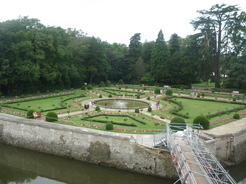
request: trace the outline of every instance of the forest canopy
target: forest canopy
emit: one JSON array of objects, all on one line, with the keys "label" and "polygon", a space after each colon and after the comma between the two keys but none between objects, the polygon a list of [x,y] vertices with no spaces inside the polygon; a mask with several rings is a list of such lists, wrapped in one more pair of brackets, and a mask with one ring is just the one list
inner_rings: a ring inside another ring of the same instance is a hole
[{"label": "forest canopy", "polygon": [[66,29],[60,27],[44,26],[37,18],[21,17],[17,19],[0,22],[0,94],[17,94],[55,89],[68,89],[81,87],[84,83],[97,84],[102,81],[111,81],[111,83],[117,83],[121,78],[126,83],[153,85],[190,84],[201,81],[214,81],[216,87],[241,88],[246,88],[246,17],[246,13],[236,6],[218,5],[213,5],[209,10],[198,10],[200,16],[191,21],[191,25],[199,33],[182,38],[175,33],[166,42],[164,35],[165,30],[160,30],[155,41],[141,43],[141,33],[135,33],[129,40],[129,45],[115,43],[111,44],[95,37],[90,37],[81,30],[77,30],[72,28]]}]

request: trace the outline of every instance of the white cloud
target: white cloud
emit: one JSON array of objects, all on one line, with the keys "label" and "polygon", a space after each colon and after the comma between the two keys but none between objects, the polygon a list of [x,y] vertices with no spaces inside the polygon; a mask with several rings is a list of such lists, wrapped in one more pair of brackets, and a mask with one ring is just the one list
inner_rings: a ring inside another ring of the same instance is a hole
[{"label": "white cloud", "polygon": [[69,27],[80,29],[92,36],[98,37],[111,43],[115,42],[129,44],[130,37],[137,33],[141,33],[142,43],[146,40],[150,41],[155,40],[160,29],[162,29],[166,40],[169,40],[171,34],[176,33],[183,38],[189,34],[193,34],[193,29],[189,22],[198,16],[196,10],[209,9],[212,5],[225,3],[230,5],[239,4],[242,10],[246,10],[246,0],[233,0],[233,4],[231,0],[208,0],[204,1],[192,0],[174,0],[170,1],[162,0],[82,0],[10,0],[1,2],[0,13],[0,21],[3,21],[17,18],[19,16],[29,16],[29,18],[38,18],[43,24],[53,26],[60,26],[66,29]]}]

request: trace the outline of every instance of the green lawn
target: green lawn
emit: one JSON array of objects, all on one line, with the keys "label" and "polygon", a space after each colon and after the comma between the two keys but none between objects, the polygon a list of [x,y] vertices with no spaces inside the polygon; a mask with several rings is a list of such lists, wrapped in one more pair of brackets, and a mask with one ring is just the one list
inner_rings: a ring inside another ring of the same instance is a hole
[{"label": "green lawn", "polygon": [[[200,82],[202,83],[198,83],[192,84],[192,86],[197,87],[204,87],[205,89],[206,85],[206,82]],[[208,83],[208,87],[215,87],[215,83],[210,83],[210,80]]]},{"label": "green lawn", "polygon": [[[112,116],[106,116],[104,115],[96,117],[87,116],[85,117],[89,117],[88,120],[81,120],[82,117],[72,117],[68,120],[71,121],[79,123],[87,123],[97,125],[106,125],[103,123],[89,121],[92,120],[100,120],[117,122],[122,123],[130,124],[134,124],[138,127],[127,126],[119,125],[114,125],[115,128],[120,128],[133,129],[131,130],[138,129],[147,129],[145,130],[152,129],[163,129],[166,127],[162,125],[158,125],[151,121],[147,120],[148,116],[142,117],[140,117],[132,115],[129,114],[129,116],[145,122],[147,124],[142,124],[128,117]],[[109,118],[106,118],[107,117]]]},{"label": "green lawn", "polygon": [[[204,115],[217,113],[217,112],[235,108],[241,106],[238,104],[232,104],[228,103],[216,102],[200,100],[196,100],[180,98],[177,98],[177,101],[182,102],[183,108],[181,111],[178,111],[183,114],[189,113],[190,118],[186,120],[191,123],[196,116],[200,115]],[[210,119],[210,121],[213,121],[224,118],[225,117],[232,116],[233,113],[232,113],[228,115],[226,114],[224,115],[219,117],[217,116],[213,118]],[[244,111],[241,111],[238,113],[242,112]]]}]

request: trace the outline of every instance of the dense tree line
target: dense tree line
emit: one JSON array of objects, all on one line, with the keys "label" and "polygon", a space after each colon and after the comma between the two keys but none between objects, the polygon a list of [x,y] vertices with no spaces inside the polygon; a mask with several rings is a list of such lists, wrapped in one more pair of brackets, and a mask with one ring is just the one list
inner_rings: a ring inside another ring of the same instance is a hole
[{"label": "dense tree line", "polygon": [[134,34],[130,39],[129,46],[116,43],[110,44],[98,38],[87,36],[83,31],[70,28],[66,30],[60,27],[50,27],[45,26],[37,19],[22,17],[0,23],[0,93],[5,94],[17,94],[29,92],[45,91],[53,89],[64,89],[81,87],[84,82],[98,84],[102,81],[111,81],[111,83],[116,83],[121,79],[127,83],[152,85],[177,84],[190,84],[201,80],[206,81],[213,80],[217,87],[224,86],[238,88],[246,88],[246,74],[244,69],[246,65],[246,55],[245,51],[246,47],[246,12],[240,12],[238,6],[228,6],[224,4],[212,6],[210,10],[201,10],[197,12],[202,15],[191,22],[194,27],[199,33],[182,38],[174,33],[167,42],[161,29],[155,41],[141,43],[141,33]]}]

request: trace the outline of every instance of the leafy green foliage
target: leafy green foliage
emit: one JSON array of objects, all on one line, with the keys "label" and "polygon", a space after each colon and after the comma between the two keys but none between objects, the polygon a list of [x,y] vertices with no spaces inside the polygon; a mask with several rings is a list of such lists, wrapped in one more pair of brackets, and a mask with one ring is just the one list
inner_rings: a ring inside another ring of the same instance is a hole
[{"label": "leafy green foliage", "polygon": [[167,89],[166,92],[167,97],[168,96],[172,96],[173,92],[171,89]]},{"label": "leafy green foliage", "polygon": [[27,112],[27,118],[35,118],[33,116],[33,112],[36,110],[32,109],[29,109]]},{"label": "leafy green foliage", "polygon": [[233,116],[233,119],[240,119],[240,115],[237,113],[236,112]]},{"label": "leafy green foliage", "polygon": [[107,131],[108,130],[113,130],[113,123],[111,122],[107,122],[105,127]]},{"label": "leafy green foliage", "polygon": [[58,121],[58,116],[56,112],[48,112],[46,116],[46,121],[51,122]]},{"label": "leafy green foliage", "polygon": [[155,94],[160,94],[160,88],[155,88],[155,92],[154,90]]},{"label": "leafy green foliage", "polygon": [[139,113],[139,109],[135,109],[135,113]]},{"label": "leafy green foliage", "polygon": [[100,107],[98,106],[96,106],[95,110],[98,111],[100,111]]},{"label": "leafy green foliage", "polygon": [[111,83],[108,79],[105,84],[106,87],[110,87],[111,85]]},{"label": "leafy green foliage", "polygon": [[199,123],[202,127],[203,125],[203,127],[205,130],[209,129],[210,123],[208,119],[207,118],[207,117],[200,115],[201,116],[197,116],[193,121],[193,125],[197,124],[198,125]]},{"label": "leafy green foliage", "polygon": [[[186,123],[184,119],[180,117],[174,117],[171,121],[170,123],[172,131],[173,130],[177,130],[181,131],[185,129],[186,127],[185,128]],[[176,126],[174,127],[171,126]]]},{"label": "leafy green foliage", "polygon": [[86,86],[83,85],[81,88],[81,90],[86,90]]},{"label": "leafy green foliage", "polygon": [[92,85],[88,85],[87,88],[87,89],[91,90],[92,89]]},{"label": "leafy green foliage", "polygon": [[152,112],[152,109],[149,105],[148,110],[148,112]]},{"label": "leafy green foliage", "polygon": [[105,87],[105,84],[102,80],[99,84],[99,87]]},{"label": "leafy green foliage", "polygon": [[117,82],[121,85],[124,84],[123,79],[119,79],[119,82]]}]

